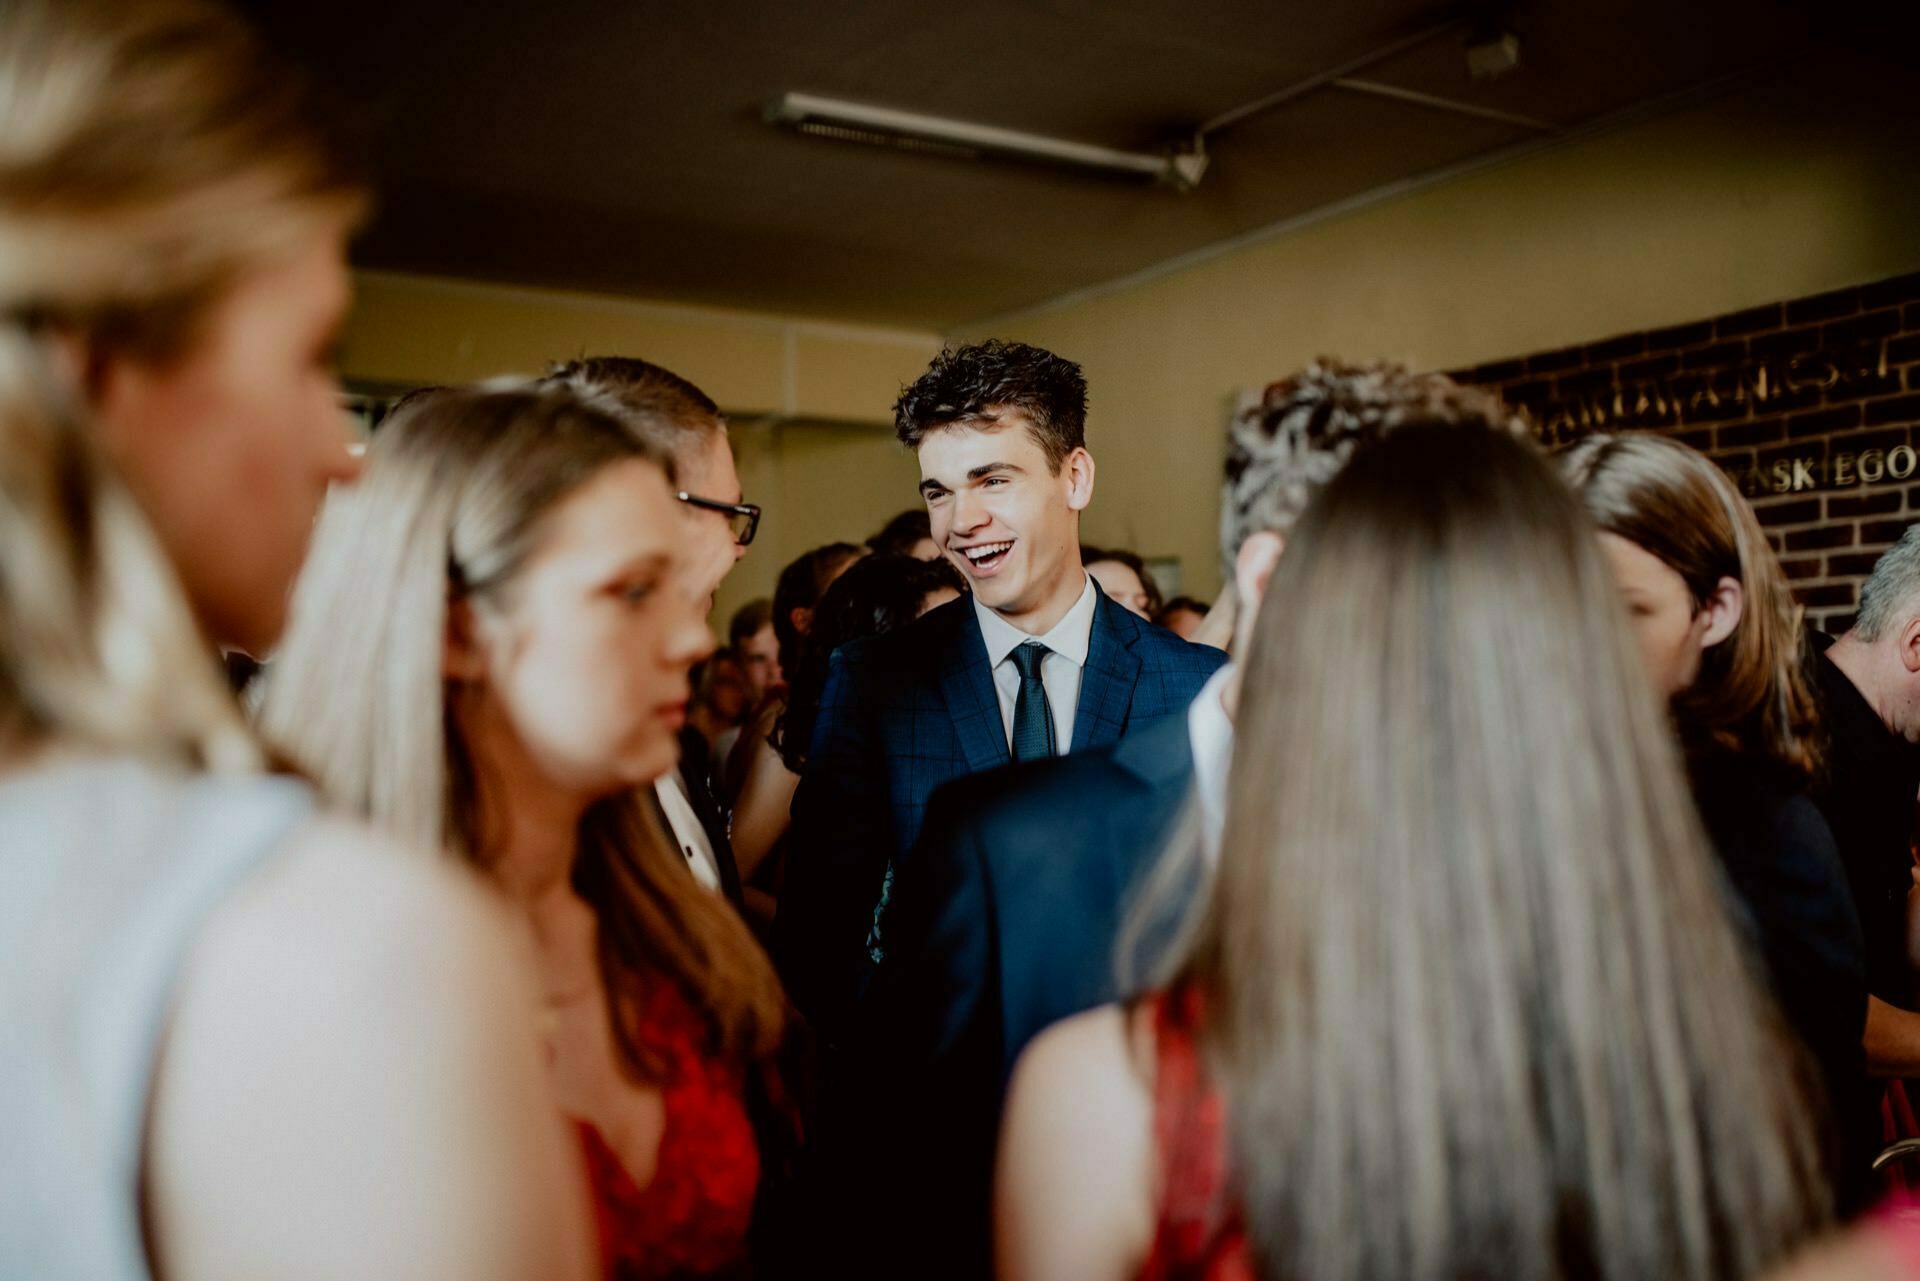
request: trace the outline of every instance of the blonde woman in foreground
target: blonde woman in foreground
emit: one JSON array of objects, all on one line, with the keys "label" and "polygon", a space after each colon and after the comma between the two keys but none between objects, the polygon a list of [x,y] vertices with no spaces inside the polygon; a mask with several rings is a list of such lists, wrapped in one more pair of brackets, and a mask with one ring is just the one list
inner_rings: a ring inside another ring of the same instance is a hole
[{"label": "blonde woman in foreground", "polygon": [[1213,892],[1150,996],[1068,1020],[1036,1041],[1018,1066],[1003,1137],[996,1207],[1003,1278],[1296,1278],[1325,1281],[1457,1278],[1724,1281],[1761,1276],[1829,1220],[1821,1171],[1778,1018],[1749,977],[1665,726],[1593,535],[1571,493],[1529,445],[1493,430],[1409,425],[1357,454],[1298,527],[1266,593],[1245,674],[1226,830]]},{"label": "blonde woman in foreground", "polygon": [[321,819],[303,785],[273,776],[225,690],[214,645],[262,651],[273,643],[323,490],[352,474],[328,360],[348,300],[342,248],[364,200],[308,123],[304,93],[228,13],[191,0],[12,0],[0,8],[0,1136],[0,1271],[41,1281],[244,1278],[580,1278],[592,1265],[578,1169],[545,1091],[515,935],[476,885],[424,858],[399,858],[364,830]]}]

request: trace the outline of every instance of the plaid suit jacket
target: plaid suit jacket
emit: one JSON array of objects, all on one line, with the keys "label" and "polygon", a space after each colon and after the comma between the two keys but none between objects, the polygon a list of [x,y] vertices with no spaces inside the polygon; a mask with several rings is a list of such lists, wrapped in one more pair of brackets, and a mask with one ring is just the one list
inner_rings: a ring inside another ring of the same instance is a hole
[{"label": "plaid suit jacket", "polygon": [[[917,840],[929,798],[944,782],[1011,763],[985,646],[970,598],[962,597],[902,629],[847,645],[833,655],[807,764],[793,804],[786,874],[775,932],[776,952],[791,996],[822,1033],[833,1038],[863,986],[870,967],[864,946],[889,863]],[[1071,751],[1100,747],[1171,716],[1179,716],[1227,656],[1217,649],[1188,643],[1115,605],[1099,589],[1076,710]]]}]

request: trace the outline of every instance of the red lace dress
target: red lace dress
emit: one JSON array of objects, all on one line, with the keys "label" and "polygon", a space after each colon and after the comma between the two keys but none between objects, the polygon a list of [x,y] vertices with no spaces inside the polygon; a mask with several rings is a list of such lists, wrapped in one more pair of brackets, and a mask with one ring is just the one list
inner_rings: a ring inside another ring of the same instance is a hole
[{"label": "red lace dress", "polygon": [[1243,1223],[1229,1186],[1224,1108],[1219,1095],[1208,1081],[1195,1036],[1205,1008],[1198,992],[1187,987],[1149,998],[1144,1008],[1153,1021],[1156,1060],[1154,1122],[1161,1191],[1153,1246],[1140,1273],[1140,1281],[1253,1281],[1254,1274]]},{"label": "red lace dress", "polygon": [[638,1188],[593,1125],[578,1121],[594,1196],[601,1243],[609,1277],[621,1281],[667,1278],[731,1276],[745,1268],[747,1238],[760,1176],[760,1153],[744,1097],[744,1069],[706,1054],[706,1024],[675,984],[662,982],[651,992],[638,1033],[643,1044],[666,1066],[661,1085],[664,1120],[654,1178],[644,1189]]}]

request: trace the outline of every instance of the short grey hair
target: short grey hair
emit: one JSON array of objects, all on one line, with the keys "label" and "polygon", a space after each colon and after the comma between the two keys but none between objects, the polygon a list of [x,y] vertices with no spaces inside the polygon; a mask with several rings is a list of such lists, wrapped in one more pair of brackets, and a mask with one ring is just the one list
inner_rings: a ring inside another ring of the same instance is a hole
[{"label": "short grey hair", "polygon": [[1416,422],[1479,425],[1526,434],[1525,422],[1488,392],[1459,385],[1441,374],[1413,374],[1395,363],[1352,365],[1322,357],[1294,376],[1267,386],[1258,401],[1235,416],[1230,432],[1221,514],[1221,546],[1226,577],[1230,580],[1241,547],[1250,536],[1263,531],[1286,534],[1359,447],[1400,426]]},{"label": "short grey hair", "polygon": [[1870,643],[1878,640],[1890,625],[1898,624],[1901,611],[1914,609],[1920,596],[1920,522],[1908,527],[1896,544],[1881,556],[1860,588],[1860,607],[1851,633],[1858,639]]}]

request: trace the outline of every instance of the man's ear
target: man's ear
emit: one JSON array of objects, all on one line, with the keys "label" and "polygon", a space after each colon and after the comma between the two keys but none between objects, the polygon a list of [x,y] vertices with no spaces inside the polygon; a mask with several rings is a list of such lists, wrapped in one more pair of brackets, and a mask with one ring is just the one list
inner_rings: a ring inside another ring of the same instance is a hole
[{"label": "man's ear", "polygon": [[790,611],[790,621],[795,631],[800,635],[806,635],[810,631],[813,614],[813,609],[804,607],[793,607]]},{"label": "man's ear", "polygon": [[1235,567],[1235,587],[1239,610],[1243,619],[1257,616],[1268,583],[1284,550],[1285,536],[1275,531],[1259,531],[1248,536],[1237,553]]},{"label": "man's ear", "polygon": [[1920,673],[1920,617],[1908,619],[1902,627],[1899,636],[1899,651],[1901,660],[1906,671],[1910,674]]},{"label": "man's ear", "polygon": [[448,602],[445,635],[443,643],[443,675],[446,680],[460,682],[477,682],[485,676],[486,668],[484,656],[478,638],[472,609],[469,601],[462,597],[451,597]]},{"label": "man's ear", "polygon": [[1731,636],[1743,616],[1744,594],[1741,582],[1729,576],[1723,576],[1701,609],[1707,618],[1707,626],[1700,643],[1703,650],[1721,643]]},{"label": "man's ear", "polygon": [[1074,450],[1061,465],[1068,484],[1068,507],[1075,511],[1084,511],[1090,504],[1094,489],[1095,463],[1091,455],[1083,446]]}]

